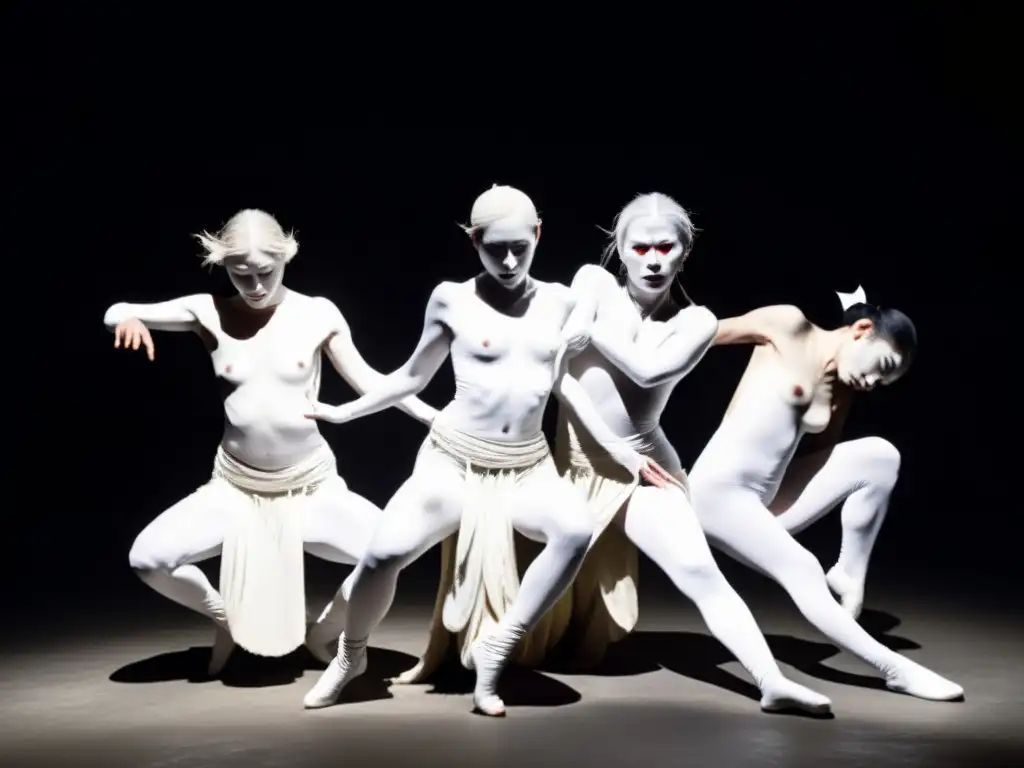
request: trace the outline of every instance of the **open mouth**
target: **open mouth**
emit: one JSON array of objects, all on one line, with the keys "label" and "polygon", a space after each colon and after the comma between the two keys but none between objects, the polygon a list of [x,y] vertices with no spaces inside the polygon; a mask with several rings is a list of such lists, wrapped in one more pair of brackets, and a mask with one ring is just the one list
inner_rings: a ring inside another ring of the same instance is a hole
[{"label": "open mouth", "polygon": [[648,275],[643,278],[646,283],[650,286],[655,287],[663,285],[667,280],[666,276],[662,275]]},{"label": "open mouth", "polygon": [[247,294],[247,298],[252,301],[261,301],[266,297],[266,293],[260,293],[258,294]]},{"label": "open mouth", "polygon": [[514,279],[516,276],[516,272],[504,272],[499,274],[499,279],[506,281]]}]

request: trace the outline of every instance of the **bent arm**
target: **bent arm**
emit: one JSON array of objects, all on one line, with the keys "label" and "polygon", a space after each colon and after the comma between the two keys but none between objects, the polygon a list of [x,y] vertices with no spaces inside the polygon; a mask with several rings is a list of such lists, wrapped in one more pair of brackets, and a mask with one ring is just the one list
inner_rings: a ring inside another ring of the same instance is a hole
[{"label": "bent arm", "polygon": [[649,388],[688,374],[703,357],[715,340],[718,327],[718,320],[711,311],[704,307],[693,306],[682,309],[672,321],[670,334],[656,347],[644,347],[609,324],[601,323],[595,324],[591,342],[604,356],[639,386]]},{"label": "bent arm", "polygon": [[[355,346],[348,323],[335,305],[329,303],[328,311],[332,318],[332,334],[324,345],[324,350],[332,365],[342,378],[360,395],[376,390],[387,387],[387,377],[370,366]],[[429,425],[438,411],[413,395],[398,401],[395,407],[417,420]]]},{"label": "bent arm", "polygon": [[337,411],[342,421],[348,421],[375,413],[398,404],[402,401],[421,392],[437,372],[449,353],[450,345],[447,329],[442,320],[442,316],[448,304],[444,284],[436,288],[429,299],[421,336],[410,358],[397,370],[376,380],[371,387],[358,399],[338,407]]},{"label": "bent arm", "polygon": [[744,344],[762,344],[773,343],[781,336],[794,335],[809,327],[809,323],[803,314],[797,307],[790,305],[776,305],[757,309],[743,315],[720,320],[714,340],[715,345]]},{"label": "bent arm", "polygon": [[631,448],[608,427],[594,405],[591,399],[577,379],[566,370],[562,370],[557,380],[553,392],[561,404],[571,412],[597,443],[614,459],[635,476],[642,468],[644,459],[640,454]]},{"label": "bent arm", "polygon": [[109,307],[104,316],[104,325],[112,332],[117,325],[130,319],[138,319],[150,330],[173,331],[194,331],[199,323],[194,309],[201,296],[191,295],[157,303],[145,304],[135,304],[123,302],[116,303]]}]

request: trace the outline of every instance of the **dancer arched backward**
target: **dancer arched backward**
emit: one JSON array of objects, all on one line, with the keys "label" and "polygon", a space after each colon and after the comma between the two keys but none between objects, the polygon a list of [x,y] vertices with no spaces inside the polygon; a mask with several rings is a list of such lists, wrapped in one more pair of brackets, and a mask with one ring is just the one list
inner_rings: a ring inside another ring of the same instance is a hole
[{"label": "dancer arched backward", "polygon": [[[464,665],[476,669],[475,708],[488,715],[504,715],[504,705],[496,692],[497,679],[522,638],[540,620],[572,582],[595,529],[584,503],[558,475],[541,427],[545,407],[552,392],[630,476],[642,475],[657,486],[673,481],[667,474],[609,431],[576,380],[565,371],[565,350],[585,329],[573,326],[574,296],[566,286],[534,280],[529,274],[541,227],[533,202],[520,190],[496,185],[475,200],[468,231],[484,267],[483,273],[462,283],[441,282],[428,300],[422,336],[411,358],[373,393],[342,406],[315,405],[312,416],[338,423],[371,413],[424,388],[450,353],[456,381],[455,397],[439,414],[418,456],[413,473],[387,505],[365,557],[357,567],[338,655],[303,701],[307,709],[332,705],[348,682],[366,670],[366,640],[391,606],[399,572],[433,545],[458,532],[452,583],[440,612],[447,630],[458,635]],[[513,545],[513,530],[546,545],[519,580]]]},{"label": "dancer arched backward", "polygon": [[[926,699],[945,701],[961,698],[962,687],[894,652],[872,638],[830,594],[825,573],[814,556],[800,545],[768,508],[803,435],[824,432],[838,407],[834,392],[840,385],[863,389],[900,378],[907,371],[916,350],[916,331],[905,314],[860,303],[849,308],[844,325],[831,331],[816,327],[794,306],[772,306],[720,321],[715,344],[755,344],[755,349],[722,422],[690,472],[691,498],[710,543],[782,584],[805,617],[835,643],[882,672],[890,689]],[[851,580],[863,573],[883,510],[876,489],[859,496],[855,492],[843,514],[844,559],[839,564]],[[799,521],[810,520],[819,509],[831,507],[873,471],[856,459],[856,448],[839,455],[853,464],[825,466],[790,509]]]},{"label": "dancer arched backward", "polygon": [[[156,354],[150,330],[194,331],[210,350],[215,374],[223,386],[225,429],[210,481],[157,517],[137,537],[128,556],[132,569],[157,592],[212,619],[217,629],[209,667],[211,676],[221,671],[236,643],[255,654],[283,656],[306,641],[315,655],[329,662],[327,647],[342,631],[345,585],[307,636],[302,550],[332,562],[355,564],[362,555],[380,511],[374,504],[349,490],[337,473],[334,454],[306,413],[320,386],[322,351],[356,392],[366,391],[382,377],[358,353],[343,315],[331,301],[291,291],[282,284],[285,267],[298,251],[298,243],[267,212],[245,209],[231,218],[218,235],[199,234],[209,264],[224,266],[239,295],[225,300],[201,293],[154,304],[116,303],[106,311],[104,323],[115,334],[114,346],[135,350],[144,347],[151,361]],[[398,404],[403,411],[429,425],[437,411],[412,396]],[[220,591],[215,589],[195,563],[221,553]]]},{"label": "dancer arched backward", "polygon": [[[842,537],[839,558],[826,575],[828,583],[854,618],[858,618],[863,607],[865,582],[871,553],[887,512],[891,494],[898,479],[901,459],[898,449],[885,439],[875,436],[839,442],[855,392],[864,392],[892,382],[906,369],[909,359],[898,368],[895,358],[887,357],[882,347],[878,363],[864,374],[852,377],[850,386],[835,380],[832,392],[833,410],[825,431],[804,437],[768,507],[790,533],[797,534],[842,503]],[[914,327],[900,312],[879,309],[868,303],[862,287],[851,294],[837,293],[843,308],[843,327],[860,328],[860,333],[869,332],[871,327],[890,328],[889,335],[903,335],[910,350],[916,346]],[[869,355],[873,348],[866,346],[860,351]]]}]

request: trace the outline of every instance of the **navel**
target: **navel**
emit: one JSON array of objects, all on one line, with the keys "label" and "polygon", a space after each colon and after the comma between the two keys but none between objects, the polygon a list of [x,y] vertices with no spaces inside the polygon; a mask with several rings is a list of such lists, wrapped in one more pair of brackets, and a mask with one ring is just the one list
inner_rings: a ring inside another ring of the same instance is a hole
[{"label": "navel", "polygon": [[510,425],[507,424],[502,427],[502,433],[506,434],[508,433],[510,429]]}]

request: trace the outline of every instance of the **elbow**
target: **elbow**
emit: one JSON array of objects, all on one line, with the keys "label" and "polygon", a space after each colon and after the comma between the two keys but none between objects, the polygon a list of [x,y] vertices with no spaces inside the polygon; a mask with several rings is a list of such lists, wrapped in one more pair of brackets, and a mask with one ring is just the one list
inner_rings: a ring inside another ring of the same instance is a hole
[{"label": "elbow", "polygon": [[702,353],[715,343],[720,333],[720,322],[713,312],[705,307],[694,307],[693,318],[687,321],[692,323],[693,330]]}]

